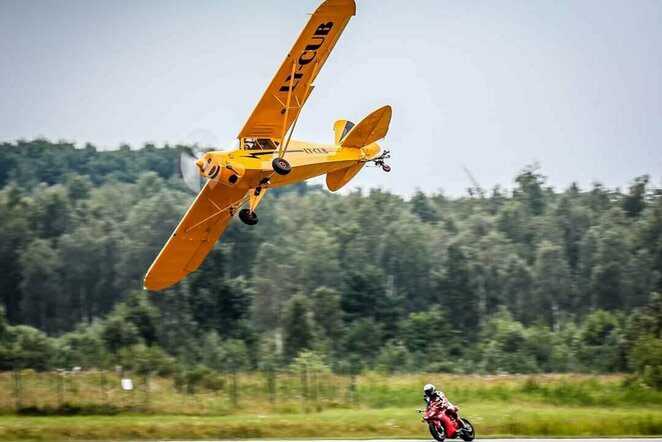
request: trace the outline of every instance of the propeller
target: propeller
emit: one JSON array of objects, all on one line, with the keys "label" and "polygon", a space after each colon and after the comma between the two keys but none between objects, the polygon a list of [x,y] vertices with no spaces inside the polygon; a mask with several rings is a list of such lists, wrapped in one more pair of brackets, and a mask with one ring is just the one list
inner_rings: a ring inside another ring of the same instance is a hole
[{"label": "propeller", "polygon": [[196,163],[204,154],[207,151],[196,146],[184,148],[180,154],[179,165],[181,175],[188,189],[195,194],[199,193],[199,192],[202,187],[202,177],[199,173]]},{"label": "propeller", "polygon": [[185,144],[192,144],[183,148],[179,160],[179,165],[180,173],[188,189],[195,194],[199,193],[203,185],[203,178],[200,174],[196,162],[206,153],[213,150],[220,150],[218,147],[218,141],[212,133],[206,130],[203,129],[190,132],[185,138]]}]

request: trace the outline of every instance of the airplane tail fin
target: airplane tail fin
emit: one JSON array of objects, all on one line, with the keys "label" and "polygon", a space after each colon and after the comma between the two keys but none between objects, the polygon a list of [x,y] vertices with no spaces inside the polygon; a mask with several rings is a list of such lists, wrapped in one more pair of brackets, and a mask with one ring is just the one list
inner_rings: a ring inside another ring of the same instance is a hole
[{"label": "airplane tail fin", "polygon": [[[356,125],[348,120],[339,120],[334,123],[335,143],[343,148],[366,148],[362,151],[367,159],[372,158],[379,153],[380,149],[375,142],[385,137],[389,127],[392,112],[391,107],[387,105],[380,108],[370,114]],[[351,180],[361,169],[366,163],[363,161],[343,169],[338,170],[328,173],[326,177],[327,188],[332,191],[338,190]]]},{"label": "airplane tail fin", "polygon": [[353,122],[346,120],[337,120],[334,124],[334,143],[339,146],[341,141],[355,125]]}]

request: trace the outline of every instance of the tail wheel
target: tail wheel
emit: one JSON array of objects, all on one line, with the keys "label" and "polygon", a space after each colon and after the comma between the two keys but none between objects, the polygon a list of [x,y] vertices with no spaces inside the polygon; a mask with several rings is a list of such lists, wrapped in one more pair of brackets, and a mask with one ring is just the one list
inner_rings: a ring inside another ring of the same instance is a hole
[{"label": "tail wheel", "polygon": [[272,166],[275,172],[279,174],[280,175],[286,175],[290,173],[291,169],[291,167],[288,161],[283,158],[275,158],[272,162]]},{"label": "tail wheel", "polygon": [[248,225],[254,225],[258,223],[258,217],[256,213],[249,210],[249,209],[245,208],[239,211],[239,217],[241,221]]},{"label": "tail wheel", "polygon": [[429,429],[430,433],[435,440],[440,442],[444,442],[445,438],[445,430],[442,425],[441,422],[429,422]]},{"label": "tail wheel", "polygon": [[459,436],[465,441],[469,442],[474,440],[475,436],[475,430],[471,423],[466,419],[462,418],[461,420],[464,424],[464,429],[460,431]]},{"label": "tail wheel", "polygon": [[383,171],[388,172],[392,171],[391,170],[391,166],[387,165],[388,164],[383,164],[382,167]]}]

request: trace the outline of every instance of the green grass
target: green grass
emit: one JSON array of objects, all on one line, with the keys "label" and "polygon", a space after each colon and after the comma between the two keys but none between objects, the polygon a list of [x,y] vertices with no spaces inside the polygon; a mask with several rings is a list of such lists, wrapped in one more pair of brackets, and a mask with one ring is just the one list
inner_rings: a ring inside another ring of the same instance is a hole
[{"label": "green grass", "polygon": [[[216,417],[132,415],[113,416],[37,417],[24,417],[6,416],[0,417],[0,440],[56,440],[147,439],[168,439],[299,438],[428,438],[427,429],[413,409],[387,408],[386,409],[332,410],[308,414],[260,414],[246,413]],[[609,436],[628,435],[633,436],[658,435],[662,433],[662,416],[659,410],[631,408],[626,409],[585,407],[581,408],[561,408],[553,406],[509,405],[493,406],[483,404],[465,408],[464,415],[472,421],[481,437],[524,436]]]},{"label": "green grass", "polygon": [[[444,390],[452,401],[460,405],[460,414],[473,422],[480,437],[521,436],[649,436],[662,434],[662,392],[646,389],[629,382],[622,376],[545,375],[533,376],[474,376],[418,375],[385,376],[373,374],[357,377],[356,389],[350,389],[350,378],[337,376],[320,376],[303,391],[300,375],[278,375],[276,400],[270,403],[265,378],[258,374],[242,375],[239,379],[238,400],[233,404],[229,378],[223,378],[217,391],[201,389],[191,396],[174,390],[172,379],[153,379],[148,389],[136,379],[136,390],[126,393],[117,388],[117,379],[109,374],[89,373],[71,377],[60,383],[55,375],[28,372],[21,375],[20,416],[16,412],[16,399],[10,374],[0,374],[0,440],[206,439],[261,438],[428,438],[427,429],[414,410],[422,405],[420,388],[426,382],[433,381]],[[106,375],[109,382],[100,381]]]}]

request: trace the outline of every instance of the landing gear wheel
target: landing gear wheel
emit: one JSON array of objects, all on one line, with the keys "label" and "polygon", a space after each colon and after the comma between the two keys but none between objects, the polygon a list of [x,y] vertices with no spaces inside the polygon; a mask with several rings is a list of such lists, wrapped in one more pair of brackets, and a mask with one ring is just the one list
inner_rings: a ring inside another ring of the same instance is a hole
[{"label": "landing gear wheel", "polygon": [[435,440],[439,442],[444,442],[445,438],[445,431],[442,424],[438,423],[439,426],[436,425],[435,422],[430,422],[429,425],[429,429],[430,433]]},{"label": "landing gear wheel", "polygon": [[275,172],[279,174],[280,175],[286,175],[290,173],[291,169],[291,167],[288,161],[283,158],[275,158],[272,162],[272,166]]},{"label": "landing gear wheel", "polygon": [[248,225],[254,225],[258,223],[258,217],[256,213],[252,212],[248,209],[245,208],[239,211],[239,217],[241,221]]},{"label": "landing gear wheel", "polygon": [[385,164],[383,164],[382,167],[383,171],[388,172],[392,171],[391,170],[391,167],[389,165]]},{"label": "landing gear wheel", "polygon": [[469,442],[473,441],[475,437],[475,430],[471,423],[466,419],[462,418],[461,420],[464,424],[464,429],[459,432],[460,437],[464,440],[464,441]]}]

